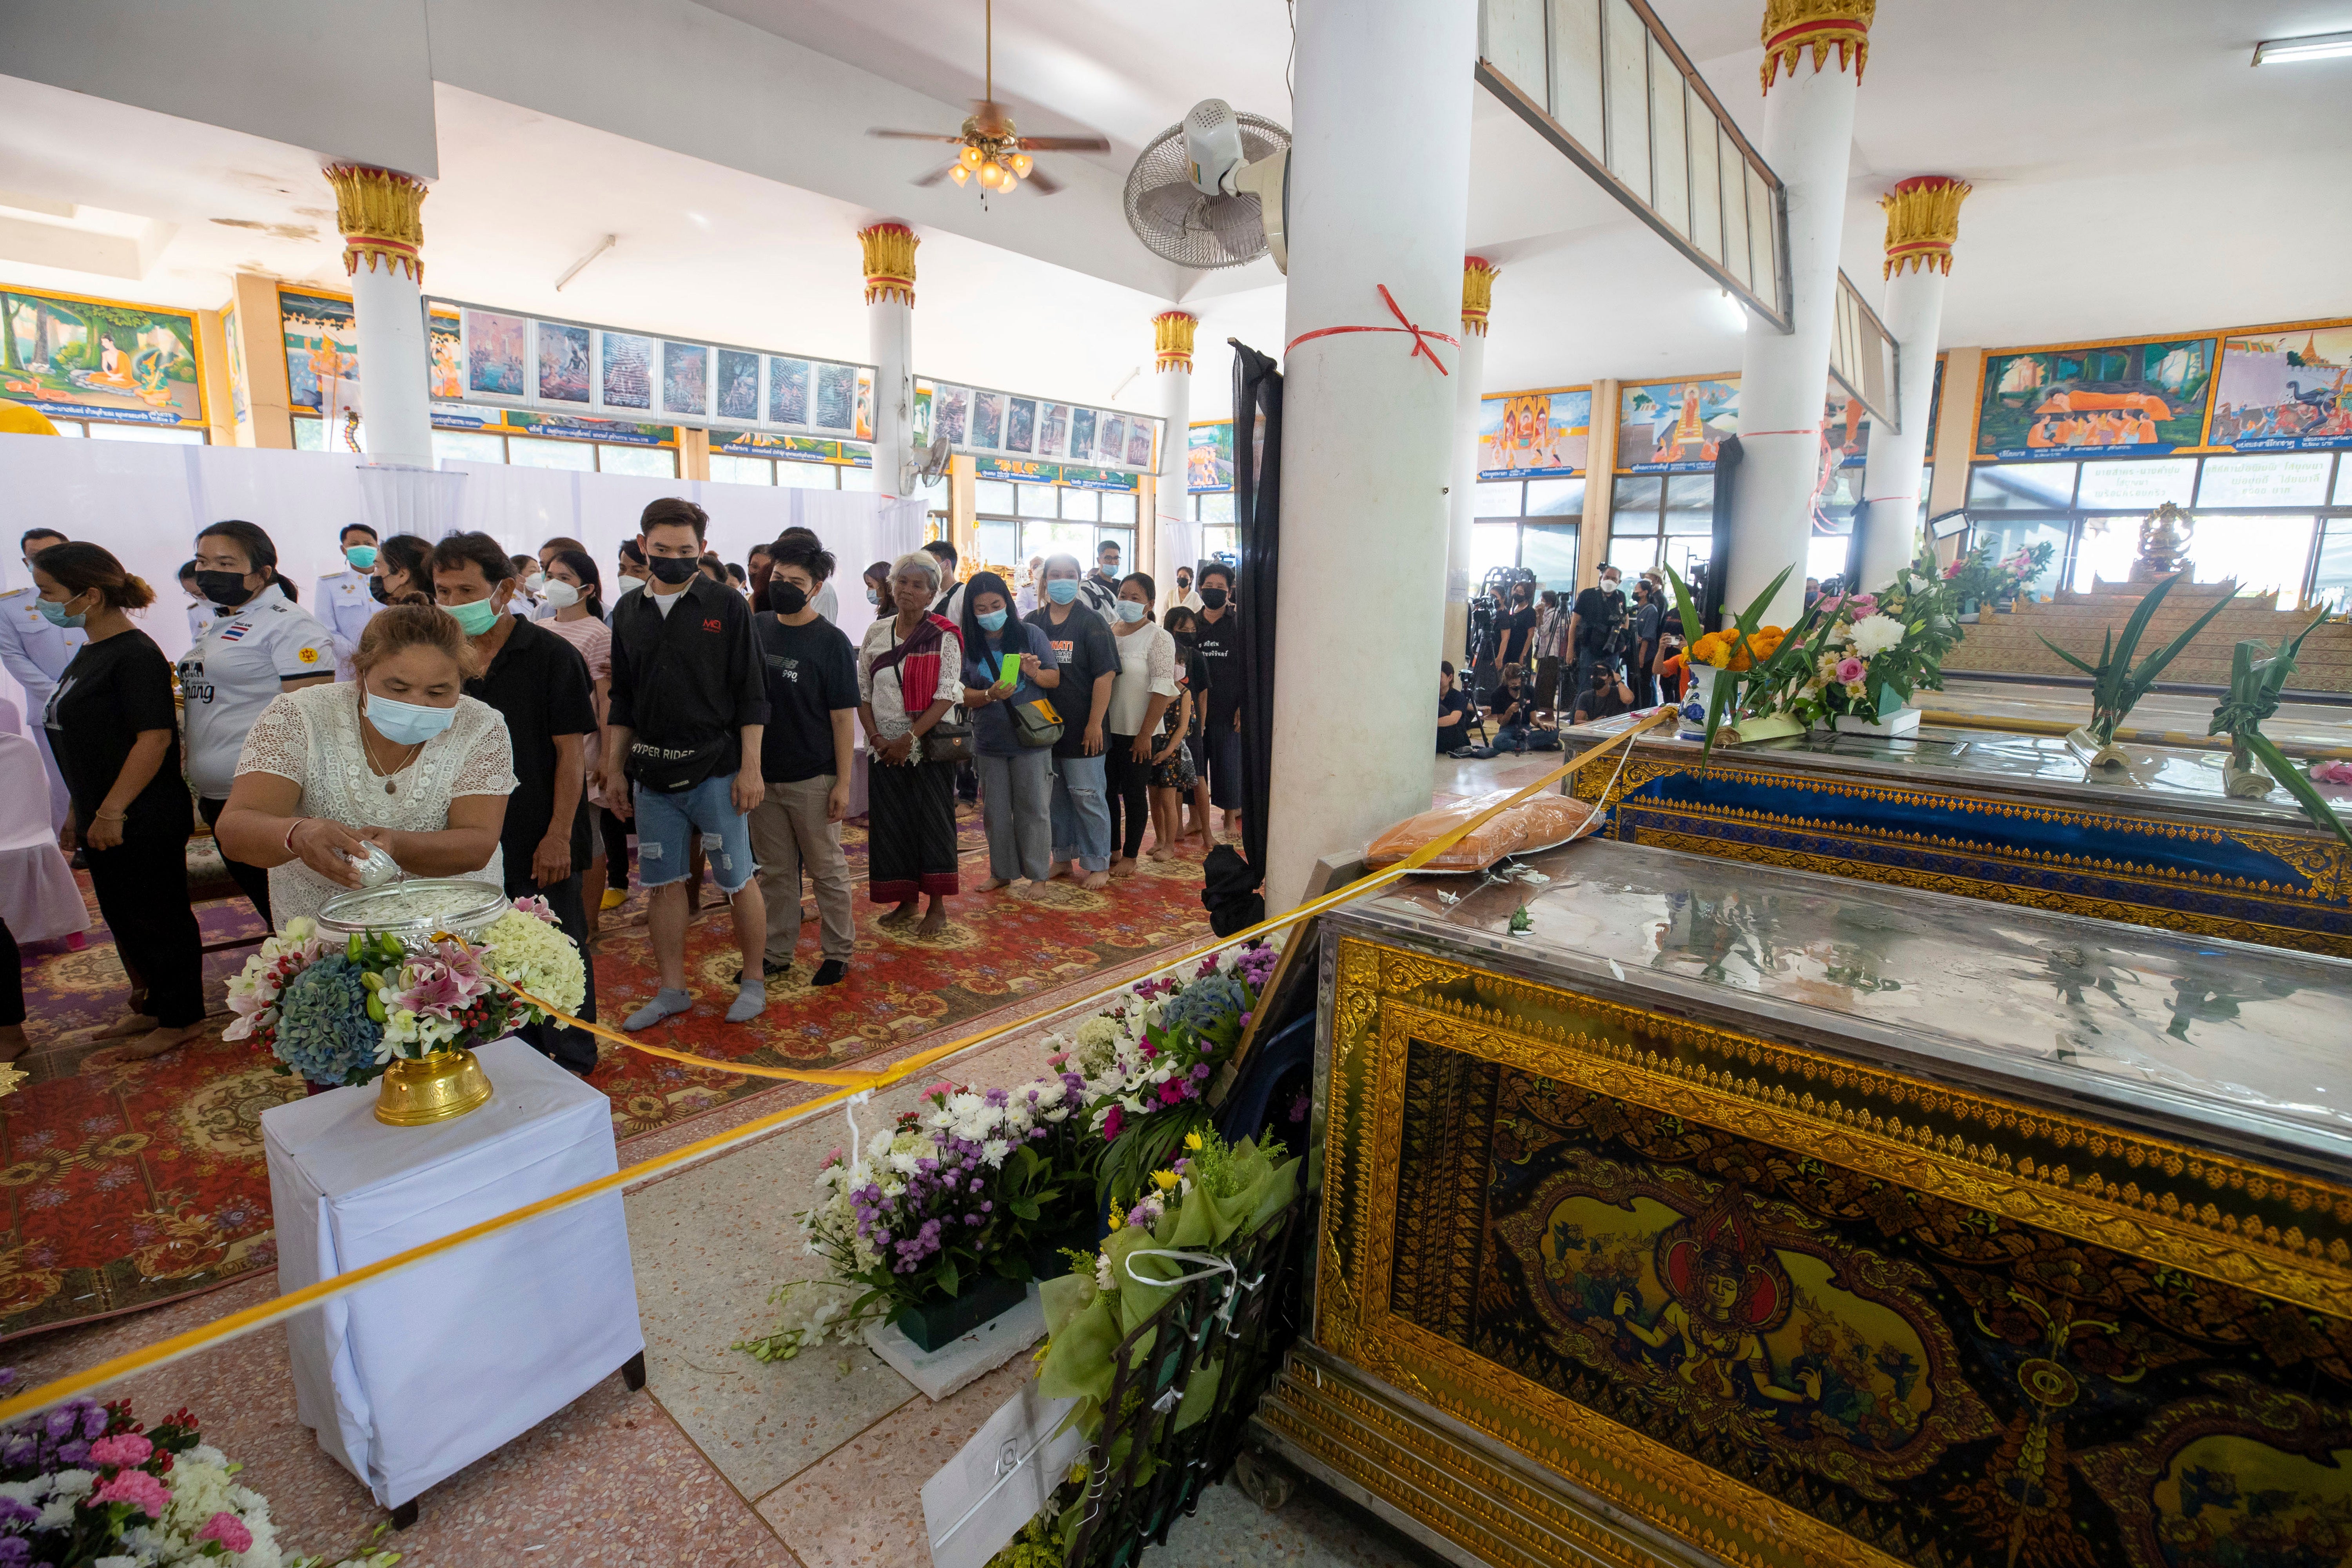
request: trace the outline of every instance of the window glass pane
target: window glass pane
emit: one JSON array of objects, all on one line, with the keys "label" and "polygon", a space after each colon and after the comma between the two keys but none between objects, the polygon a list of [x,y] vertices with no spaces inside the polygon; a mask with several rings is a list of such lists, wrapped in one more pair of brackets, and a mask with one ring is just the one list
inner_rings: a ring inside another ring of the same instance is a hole
[{"label": "window glass pane", "polygon": [[2189,505],[2196,481],[2197,459],[2191,458],[2085,461],[2074,505],[2082,509],[2119,508],[2151,510],[2167,501],[2184,506]]},{"label": "window glass pane", "polygon": [[1010,515],[1015,514],[1014,486],[1007,480],[980,479],[974,482],[974,508],[978,513]]},{"label": "window glass pane", "polygon": [[775,484],[775,461],[767,458],[741,457],[726,454],[712,454],[709,458],[712,481],[772,487]]},{"label": "window glass pane", "polygon": [[1527,487],[1526,515],[1552,517],[1580,516],[1583,510],[1586,480],[1582,479],[1553,479],[1528,481]]},{"label": "window glass pane", "polygon": [[1022,484],[1014,486],[1014,511],[1023,518],[1051,519],[1059,515],[1055,487],[1049,484]]},{"label": "window glass pane", "polygon": [[1606,73],[1607,166],[1645,203],[1651,198],[1647,69],[1648,32],[1624,0],[1604,0],[1603,44]]},{"label": "window glass pane", "polygon": [[1198,519],[1205,526],[1232,528],[1235,521],[1234,492],[1227,491],[1204,494],[1196,498],[1199,503]]},{"label": "window glass pane", "polygon": [[974,550],[982,563],[1003,565],[1010,563],[1017,547],[1016,540],[1018,525],[1012,521],[982,519],[976,521],[974,529]]},{"label": "window glass pane", "polygon": [[536,437],[509,437],[509,462],[515,466],[590,472],[595,467],[595,454],[593,443]]},{"label": "window glass pane", "polygon": [[1100,492],[1073,488],[1064,488],[1060,496],[1061,516],[1066,520],[1094,521],[1100,518]]},{"label": "window glass pane", "polygon": [[92,439],[176,445],[205,445],[205,431],[200,427],[135,425],[92,421],[88,433]]},{"label": "window glass pane", "polygon": [[2314,594],[2315,602],[2326,604],[2333,613],[2343,614],[2352,604],[2352,518],[2334,518],[2327,521],[2326,535],[2321,544]]},{"label": "window glass pane", "polygon": [[52,420],[60,437],[81,438],[88,437],[87,426],[79,421],[67,420]]},{"label": "window glass pane", "polygon": [[677,474],[677,454],[673,450],[656,447],[629,447],[597,443],[598,468],[603,472],[650,478],[676,478]]},{"label": "window glass pane", "polygon": [[432,453],[437,460],[457,460],[502,464],[507,461],[503,437],[478,431],[454,431],[434,430],[432,434]]},{"label": "window glass pane", "polygon": [[2137,557],[2139,518],[2136,516],[2088,517],[2083,520],[2074,570],[2067,583],[2072,592],[2089,592],[2096,579],[2113,583],[2127,580],[2131,565]]},{"label": "window glass pane", "polygon": [[2339,454],[2336,484],[2334,493],[2334,504],[2340,506],[2352,506],[2352,461],[2345,461]]},{"label": "window glass pane", "polygon": [[[1699,596],[1704,570],[1711,552],[1711,540],[1706,535],[1676,537],[1664,542],[1663,565],[1672,568],[1691,587],[1695,600]],[[1628,571],[1636,570],[1629,565]]]},{"label": "window glass pane", "polygon": [[1651,134],[1654,163],[1653,172],[1654,208],[1659,217],[1679,235],[1689,235],[1689,169],[1684,137],[1688,119],[1684,100],[1687,89],[1685,79],[1654,36],[1649,41]]},{"label": "window glass pane", "polygon": [[1969,544],[1990,543],[1995,559],[2005,559],[2028,547],[2045,542],[2053,545],[2052,560],[2041,576],[2024,584],[2024,592],[2032,597],[2046,598],[2056,589],[2058,574],[2064,560],[2071,526],[2063,520],[2032,521],[1995,519],[1975,530]]},{"label": "window glass pane", "polygon": [[1853,541],[1850,532],[1837,534],[1816,532],[1809,534],[1804,574],[1824,584],[1832,576],[1843,577],[1848,566]]},{"label": "window glass pane", "polygon": [[848,465],[838,465],[834,470],[838,489],[848,491],[870,492],[876,489],[875,471],[870,468],[863,468]]},{"label": "window glass pane", "polygon": [[295,417],[291,421],[294,446],[296,450],[319,451],[327,449],[323,421],[317,418]]},{"label": "window glass pane", "polygon": [[1589,152],[1598,155],[1602,146],[1601,79],[1602,74],[1598,0],[1552,0],[1550,34],[1553,55],[1553,117]]},{"label": "window glass pane", "polygon": [[1100,520],[1107,524],[1119,523],[1133,526],[1138,519],[1139,494],[1135,491],[1102,492]]},{"label": "window glass pane", "polygon": [[1647,512],[1654,514],[1659,506],[1663,489],[1663,479],[1659,475],[1621,477],[1615,479],[1613,507],[1619,526],[1626,525],[1628,512]]},{"label": "window glass pane", "polygon": [[2197,500],[2200,507],[2315,506],[2321,504],[2328,488],[2332,453],[2283,453],[2207,458]]},{"label": "window glass pane", "polygon": [[[1139,569],[1135,549],[1135,531],[1131,529],[1103,528],[1099,530],[1090,550],[1097,552],[1103,543],[1115,543],[1119,547],[1120,576]],[[1084,559],[1088,570],[1092,569],[1095,556],[1091,553]]]},{"label": "window glass pane", "polygon": [[1068,554],[1078,561],[1082,573],[1091,569],[1096,530],[1087,524],[1065,521],[1031,521],[1021,523],[1020,560],[1024,564],[1031,556],[1051,556],[1057,553]]},{"label": "window glass pane", "polygon": [[1238,565],[1237,530],[1231,525],[1216,526],[1203,525],[1203,547],[1209,558],[1221,560],[1229,565]]},{"label": "window glass pane", "polygon": [[1481,518],[1517,518],[1523,513],[1525,486],[1523,481],[1479,482],[1474,487],[1474,516]]},{"label": "window glass pane", "polygon": [[1473,528],[1470,577],[1472,593],[1476,593],[1491,571],[1516,566],[1518,526],[1516,522],[1477,522]]},{"label": "window glass pane", "polygon": [[2195,580],[2206,584],[2235,578],[2241,594],[2277,592],[2283,607],[2292,608],[2299,598],[2310,556],[2315,521],[2308,517],[2204,515],[2199,517],[2200,545],[2191,552]]},{"label": "window glass pane", "polygon": [[2071,504],[2076,464],[2052,462],[1977,467],[1971,475],[1968,504],[1970,510],[2064,508]]},{"label": "window glass pane", "polygon": [[[1616,534],[1611,538],[1607,563],[1616,565],[1624,574],[1636,575],[1657,565],[1659,553],[1658,540],[1652,534]],[[1702,535],[1699,543],[1703,552],[1707,546]],[[1676,549],[1683,548],[1683,542],[1676,541]]]},{"label": "window glass pane", "polygon": [[1671,534],[1706,533],[1711,531],[1714,480],[1711,475],[1670,476],[1665,481],[1664,530]]},{"label": "window glass pane", "polygon": [[1568,595],[1577,587],[1576,566],[1579,530],[1575,524],[1530,524],[1523,528],[1521,541],[1522,564],[1535,573],[1538,589],[1553,589]]},{"label": "window glass pane", "polygon": [[778,487],[830,489],[836,488],[832,466],[820,463],[781,460],[775,463],[775,481]]}]

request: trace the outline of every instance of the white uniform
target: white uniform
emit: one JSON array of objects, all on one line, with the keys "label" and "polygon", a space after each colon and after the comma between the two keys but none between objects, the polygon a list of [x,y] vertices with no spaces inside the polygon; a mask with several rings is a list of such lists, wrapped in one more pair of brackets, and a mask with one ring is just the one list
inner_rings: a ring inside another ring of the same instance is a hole
[{"label": "white uniform", "polygon": [[332,674],[336,654],[334,637],[317,618],[292,604],[273,583],[238,609],[220,615],[177,665],[184,700],[185,771],[190,783],[201,799],[226,800],[247,733],[271,700],[281,693],[281,681]]},{"label": "white uniform", "polygon": [[186,608],[191,647],[201,637],[218,614],[217,608],[208,601],[200,598],[189,604]]},{"label": "white uniform", "polygon": [[[829,625],[838,625],[838,597],[832,582],[828,581],[819,586],[813,602],[817,615]],[[763,605],[754,608],[767,608]]]},{"label": "white uniform", "polygon": [[352,659],[369,620],[382,606],[370,593],[370,574],[352,569],[319,579],[315,592],[315,617],[326,626],[333,641],[336,679],[345,681],[352,678]]},{"label": "white uniform", "polygon": [[87,633],[79,628],[62,628],[48,621],[37,609],[38,592],[30,585],[0,594],[0,664],[24,689],[26,704],[25,718],[49,779],[53,827],[63,827],[71,801],[40,720],[56,685],[77,651],[87,643]]}]

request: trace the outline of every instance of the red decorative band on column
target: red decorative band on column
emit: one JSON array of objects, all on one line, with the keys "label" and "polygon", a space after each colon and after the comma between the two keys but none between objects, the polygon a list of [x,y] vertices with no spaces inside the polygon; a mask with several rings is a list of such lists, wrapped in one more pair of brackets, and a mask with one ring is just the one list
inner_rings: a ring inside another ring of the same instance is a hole
[{"label": "red decorative band on column", "polygon": [[865,300],[868,304],[898,298],[912,307],[916,272],[915,252],[920,242],[907,224],[887,221],[868,226],[858,233],[864,255]]},{"label": "red decorative band on column", "polygon": [[1490,310],[1493,281],[1499,270],[1484,258],[1470,255],[1465,261],[1461,321],[1465,334],[1486,335]]},{"label": "red decorative band on column", "polygon": [[1947,175],[1927,175],[1900,181],[1880,203],[1886,215],[1885,278],[1907,268],[1933,268],[1948,276],[1960,205],[1973,188],[1967,183]]},{"label": "red decorative band on column", "polygon": [[1782,68],[1794,79],[1801,57],[1810,48],[1816,72],[1824,67],[1832,49],[1837,53],[1839,70],[1852,65],[1858,86],[1867,61],[1869,28],[1874,18],[1876,0],[1767,0],[1760,35],[1766,54],[1759,73],[1764,91],[1769,92]]},{"label": "red decorative band on column", "polygon": [[1181,310],[1168,310],[1152,317],[1155,342],[1155,366],[1160,371],[1179,370],[1188,374],[1192,371],[1197,317]]},{"label": "red decorative band on column", "polygon": [[401,173],[356,165],[335,164],[321,171],[336,193],[338,226],[345,243],[344,258],[347,275],[355,275],[363,258],[372,271],[380,258],[387,268],[401,269],[421,287],[421,204],[428,189],[423,181]]},{"label": "red decorative band on column", "polygon": [[1306,342],[1336,335],[1362,332],[1404,332],[1415,340],[1408,357],[1425,355],[1443,376],[1451,374],[1429,344],[1432,340],[1458,347],[1459,340],[1453,336],[1428,330],[1410,321],[1384,285],[1375,285],[1378,294],[1399,325],[1350,325],[1324,328],[1305,332],[1291,340],[1286,346],[1286,354]]}]

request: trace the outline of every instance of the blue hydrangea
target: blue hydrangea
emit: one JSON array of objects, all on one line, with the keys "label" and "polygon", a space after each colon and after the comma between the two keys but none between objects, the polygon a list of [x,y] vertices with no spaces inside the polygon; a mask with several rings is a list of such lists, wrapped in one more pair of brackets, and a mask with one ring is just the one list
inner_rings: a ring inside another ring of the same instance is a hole
[{"label": "blue hydrangea", "polygon": [[344,1085],[352,1070],[363,1068],[373,1077],[376,1049],[383,1026],[368,1017],[362,967],[339,952],[323,956],[299,973],[281,993],[278,1004],[280,1018],[276,1034],[276,1055],[310,1083]]},{"label": "blue hydrangea", "polygon": [[1189,983],[1180,994],[1161,1004],[1160,1025],[1170,1033],[1186,1027],[1202,1036],[1215,1036],[1222,1027],[1236,1027],[1241,1013],[1251,1005],[1247,989],[1233,976],[1220,973]]}]

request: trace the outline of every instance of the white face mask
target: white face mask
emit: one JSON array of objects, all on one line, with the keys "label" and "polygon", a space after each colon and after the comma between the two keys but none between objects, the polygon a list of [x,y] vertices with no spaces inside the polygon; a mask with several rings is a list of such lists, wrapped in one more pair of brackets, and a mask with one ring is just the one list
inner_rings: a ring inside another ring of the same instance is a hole
[{"label": "white face mask", "polygon": [[536,595],[541,594],[547,586],[549,580],[544,572],[532,572],[524,578],[523,586],[527,592]]},{"label": "white face mask", "polygon": [[581,591],[572,584],[562,580],[543,579],[541,591],[546,602],[560,609],[572,606],[580,602]]}]

